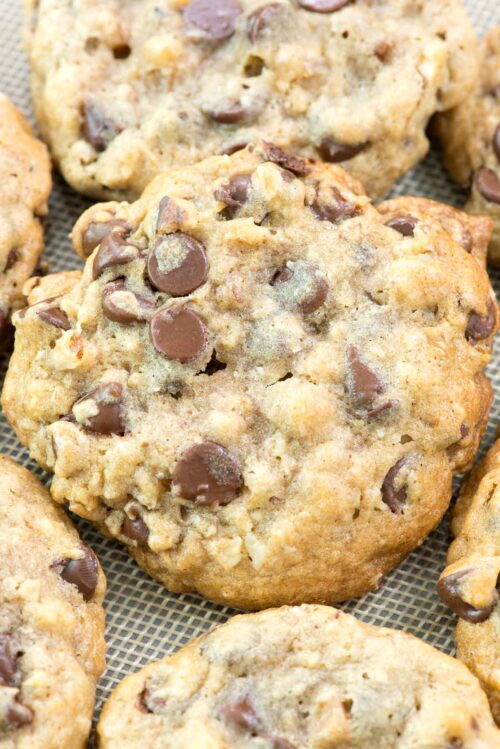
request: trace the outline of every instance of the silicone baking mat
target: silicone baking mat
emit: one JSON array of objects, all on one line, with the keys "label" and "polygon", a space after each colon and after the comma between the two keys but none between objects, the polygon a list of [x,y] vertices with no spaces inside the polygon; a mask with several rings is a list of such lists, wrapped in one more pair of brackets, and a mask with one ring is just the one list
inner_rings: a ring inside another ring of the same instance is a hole
[{"label": "silicone baking mat", "polygon": [[[85,521],[76,520],[82,535],[99,556],[108,580],[108,591],[106,600],[108,656],[106,673],[99,682],[96,717],[109,693],[126,674],[137,670],[151,660],[173,652],[192,638],[224,621],[234,612],[195,596],[174,595],[142,573],[119,544],[101,538]],[[448,523],[446,519],[439,528],[388,577],[377,591],[339,607],[370,623],[405,629],[445,652],[452,653],[455,618],[436,598],[435,585],[444,563],[449,540]],[[22,0],[0,0],[0,89],[32,120],[28,68],[21,45]],[[56,174],[46,231],[46,258],[52,271],[79,268],[79,262],[70,245],[68,235],[76,219],[89,204],[65,185]],[[464,196],[447,178],[441,166],[438,152],[433,150],[420,165],[402,179],[394,190],[394,194],[417,194],[457,205],[463,204]],[[496,0],[464,0],[479,35],[500,22],[500,3]],[[43,474],[31,461],[4,418],[0,415],[0,450],[27,466],[49,483],[50,477]],[[492,444],[500,412],[500,349],[499,345],[488,371],[497,391],[487,433],[482,444],[482,453]],[[500,271],[492,275],[500,299]],[[3,379],[7,362],[5,355],[0,366],[0,383]]]}]

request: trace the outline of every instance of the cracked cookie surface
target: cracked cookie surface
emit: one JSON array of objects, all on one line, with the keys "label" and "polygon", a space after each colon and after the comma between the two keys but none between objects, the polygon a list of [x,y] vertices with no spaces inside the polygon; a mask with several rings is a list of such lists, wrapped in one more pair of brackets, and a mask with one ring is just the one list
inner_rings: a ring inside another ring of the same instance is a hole
[{"label": "cracked cookie surface", "polygon": [[124,680],[108,700],[97,728],[101,749],[116,749],[153,746],[163,749],[197,747],[216,749],[356,749],[425,747],[431,749],[492,749],[500,747],[500,732],[495,728],[484,693],[465,666],[406,633],[366,625],[330,607],[310,606],[277,609],[238,617],[182,648],[177,654],[147,666]]},{"label": "cracked cookie surface", "polygon": [[48,492],[34,476],[6,456],[0,456],[0,557],[2,574],[0,581],[0,748],[6,749],[83,749],[87,744],[94,704],[96,681],[104,667],[104,609],[105,578],[96,557],[80,539],[76,530],[63,510],[53,503]]},{"label": "cracked cookie surface", "polygon": [[74,288],[56,299],[50,275],[38,283],[30,308],[15,315],[16,345],[4,388],[3,407],[20,438],[40,464],[53,472],[53,497],[125,544],[140,565],[174,591],[193,591],[231,605],[254,609],[284,603],[335,601],[357,596],[374,587],[440,520],[451,498],[451,475],[471,464],[487,419],[491,389],[484,374],[497,324],[497,307],[483,263],[490,223],[419,198],[397,199],[374,209],[357,182],[339,167],[296,159],[271,144],[260,144],[230,156],[219,156],[155,179],[138,202],[94,205],[79,219],[72,236],[80,252],[93,250],[82,275],[69,278]]},{"label": "cracked cookie surface", "polygon": [[308,156],[341,163],[363,182],[371,197],[380,196],[427,152],[426,126],[432,114],[458,105],[475,84],[478,46],[460,0],[363,0],[325,3],[285,0],[267,3],[257,0],[148,0],[79,0],[29,0],[26,37],[32,70],[33,94],[38,123],[64,176],[76,190],[102,198],[136,198],[158,172],[219,153],[230,152],[261,137]]},{"label": "cracked cookie surface", "polygon": [[482,461],[474,469],[464,484],[455,510],[452,528],[456,538],[450,548],[448,556],[448,566],[442,574],[438,586],[438,590],[442,599],[459,617],[456,633],[458,655],[479,678],[490,699],[492,711],[496,720],[500,725],[500,603],[499,599],[500,579],[500,442],[497,442]]},{"label": "cracked cookie surface", "polygon": [[9,319],[11,312],[23,306],[22,285],[33,273],[43,249],[43,228],[40,219],[47,213],[47,202],[51,187],[51,167],[46,147],[35,137],[29,124],[4,95],[0,93],[0,348],[9,334]]}]

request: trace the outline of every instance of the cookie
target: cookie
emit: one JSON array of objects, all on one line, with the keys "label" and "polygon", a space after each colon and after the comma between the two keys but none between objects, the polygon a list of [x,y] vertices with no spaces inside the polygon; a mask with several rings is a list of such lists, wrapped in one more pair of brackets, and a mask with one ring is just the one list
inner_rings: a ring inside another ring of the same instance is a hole
[{"label": "cookie", "polygon": [[23,307],[22,285],[32,275],[43,249],[43,230],[41,219],[47,213],[47,202],[51,187],[50,163],[46,147],[36,139],[29,124],[4,95],[0,93],[0,348],[9,335],[9,319],[11,311]]},{"label": "cookie", "polygon": [[477,73],[477,41],[459,0],[386,0],[382,5],[371,0],[343,1],[284,0],[267,3],[257,0],[130,0],[125,4],[114,1],[28,0],[26,39],[32,70],[33,96],[38,123],[66,180],[78,191],[99,198],[136,199],[156,173],[220,153],[230,153],[260,137],[307,156],[342,164],[364,183],[370,196],[380,196],[427,152],[425,129],[432,114],[458,105],[473,87]]},{"label": "cookie", "polygon": [[442,575],[438,584],[438,591],[442,599],[459,617],[456,633],[458,655],[478,677],[489,697],[493,714],[500,725],[500,604],[499,599],[500,575],[500,447],[498,441],[482,462],[476,466],[464,484],[456,508],[452,525],[456,538],[450,548],[448,556],[448,566]]},{"label": "cookie", "polygon": [[445,164],[453,178],[461,185],[465,187],[471,186],[470,196],[465,209],[474,214],[490,215],[494,222],[494,229],[489,256],[492,265],[500,268],[500,26],[491,29],[482,42],[480,76],[476,88],[458,107],[447,113],[439,116],[436,122],[436,131],[442,142]]},{"label": "cookie", "polygon": [[[300,160],[267,143],[219,157],[157,177],[138,202],[93,206],[80,219],[73,234],[78,247],[93,251],[71,291],[54,300],[49,276],[35,289],[39,302],[15,316],[16,345],[3,392],[3,407],[18,436],[41,465],[53,472],[52,496],[124,544],[141,566],[175,592],[192,591],[227,604],[250,609],[285,603],[339,601],[368,591],[436,526],[450,502],[452,474],[471,464],[487,417],[491,394],[484,372],[497,326],[497,307],[483,263],[489,224],[417,198],[386,203],[382,213],[372,206],[358,183],[339,167]],[[470,253],[453,236],[472,236]]]},{"label": "cookie", "polygon": [[104,621],[103,600],[106,587],[104,575],[94,554],[80,539],[76,530],[64,512],[52,502],[48,492],[36,478],[9,458],[0,455],[0,560],[2,573],[0,579],[0,746],[4,749],[80,749],[87,747],[95,696],[96,681],[104,667]]},{"label": "cookie", "polygon": [[367,625],[346,614],[328,607],[308,605],[264,611],[258,614],[239,616],[182,648],[177,654],[147,666],[124,680],[109,698],[97,728],[100,749],[131,749],[144,746],[183,747],[288,749],[340,747],[347,749],[378,747],[425,747],[429,749],[493,749],[500,746],[500,732],[494,726],[485,697],[476,680],[463,665],[406,633]]}]

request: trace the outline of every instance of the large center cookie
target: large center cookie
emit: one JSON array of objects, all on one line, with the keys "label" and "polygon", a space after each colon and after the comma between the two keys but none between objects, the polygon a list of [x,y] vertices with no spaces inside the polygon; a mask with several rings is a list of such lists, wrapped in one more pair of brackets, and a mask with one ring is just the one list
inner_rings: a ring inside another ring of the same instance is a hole
[{"label": "large center cookie", "polygon": [[25,26],[33,75],[33,96],[39,124],[66,179],[76,189],[93,196],[136,198],[157,172],[219,153],[229,153],[260,137],[313,157],[343,164],[364,182],[369,195],[381,195],[425,153],[429,144],[424,131],[432,114],[458,105],[476,82],[477,52],[474,34],[459,0],[282,0],[274,3],[261,0],[99,0],[42,0],[27,2],[34,9]]},{"label": "large center cookie", "polygon": [[282,602],[342,600],[371,590],[440,521],[451,496],[451,474],[472,462],[487,416],[491,391],[482,370],[488,361],[498,312],[483,262],[489,223],[421,199],[392,200],[377,212],[356,182],[341,169],[293,158],[268,143],[158,177],[137,203],[94,206],[80,219],[73,235],[79,250],[95,248],[74,288],[56,299],[50,276],[38,286],[36,300],[51,298],[15,315],[16,345],[3,393],[4,411],[35,459],[54,473],[52,496],[124,543],[143,567],[175,591],[198,591],[209,598],[255,609]]},{"label": "large center cookie", "polygon": [[227,624],[189,644],[173,656],[151,664],[127,678],[116,689],[104,709],[97,729],[100,749],[140,749],[144,746],[168,749],[361,749],[499,749],[500,733],[494,726],[485,697],[477,682],[463,665],[405,633],[365,625],[334,609],[317,606],[301,606],[236,617]]}]

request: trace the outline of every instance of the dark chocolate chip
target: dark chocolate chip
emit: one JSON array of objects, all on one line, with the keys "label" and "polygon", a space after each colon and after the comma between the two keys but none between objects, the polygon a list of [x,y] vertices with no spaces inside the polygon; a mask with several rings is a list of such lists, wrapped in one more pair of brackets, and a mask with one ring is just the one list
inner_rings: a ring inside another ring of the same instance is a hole
[{"label": "dark chocolate chip", "polygon": [[418,222],[417,219],[409,215],[406,216],[396,217],[389,220],[385,225],[389,227],[400,233],[402,235],[406,237],[413,237],[415,228]]},{"label": "dark chocolate chip", "polygon": [[317,148],[320,155],[323,160],[330,163],[340,163],[352,159],[367,147],[368,143],[354,144],[341,144],[336,142],[331,138],[325,137],[321,142]]},{"label": "dark chocolate chip", "polygon": [[210,441],[206,441],[192,446],[184,452],[175,467],[173,474],[173,483],[182,498],[193,501],[200,505],[225,505],[231,502],[239,493],[242,487],[242,476],[240,466],[235,456],[223,446]]},{"label": "dark chocolate chip", "polygon": [[496,174],[490,169],[483,167],[475,174],[475,185],[482,196],[489,202],[500,204],[500,180]]},{"label": "dark chocolate chip", "polygon": [[495,304],[490,300],[488,307],[488,312],[486,316],[482,316],[475,312],[472,312],[469,316],[468,322],[465,333],[465,336],[468,341],[474,342],[486,339],[490,336],[494,329],[496,324],[496,311]]},{"label": "dark chocolate chip", "polygon": [[407,488],[406,484],[402,484],[398,490],[396,487],[396,482],[398,474],[406,462],[406,458],[403,457],[389,470],[384,479],[381,489],[383,501],[393,513],[402,513],[402,511],[407,499]]},{"label": "dark chocolate chip", "polygon": [[361,360],[358,349],[351,345],[348,349],[347,353],[350,369],[350,393],[353,401],[357,407],[367,407],[371,405],[378,395],[384,392],[385,387],[380,381],[376,374]]},{"label": "dark chocolate chip", "polygon": [[499,123],[496,128],[495,133],[493,139],[493,148],[498,161],[500,162],[500,123]]},{"label": "dark chocolate chip", "polygon": [[76,586],[86,601],[90,600],[95,592],[98,580],[98,562],[92,550],[87,545],[82,545],[83,557],[75,559],[64,559],[56,562],[52,565],[59,573],[62,579],[68,583]]},{"label": "dark chocolate chip", "polygon": [[346,6],[351,0],[298,0],[299,5],[305,9],[313,12],[324,13],[329,13],[337,11]]},{"label": "dark chocolate chip", "polygon": [[251,42],[255,43],[258,39],[265,31],[276,16],[279,13],[283,11],[285,7],[282,3],[269,3],[258,8],[248,16],[246,31]]},{"label": "dark chocolate chip", "polygon": [[13,249],[9,253],[7,257],[5,266],[3,272],[6,273],[14,266],[19,259],[19,254],[17,250]]},{"label": "dark chocolate chip", "polygon": [[71,324],[67,316],[63,311],[56,307],[51,307],[49,308],[37,310],[37,316],[44,322],[55,327],[66,331],[71,329]]},{"label": "dark chocolate chip", "polygon": [[296,157],[286,152],[272,143],[265,143],[265,153],[264,160],[272,162],[290,171],[298,176],[305,176],[310,170],[305,160]]},{"label": "dark chocolate chip", "polygon": [[247,113],[247,110],[238,102],[222,104],[215,108],[207,111],[208,116],[215,122],[222,124],[234,124],[242,121]]},{"label": "dark chocolate chip", "polygon": [[254,735],[259,733],[261,725],[259,720],[252,706],[247,698],[246,697],[224,706],[221,711],[222,717],[229,722],[245,730]]},{"label": "dark chocolate chip", "polygon": [[114,121],[97,105],[86,103],[83,109],[83,128],[82,130],[84,139],[92,145],[97,152],[101,152],[105,150],[111,141],[120,133],[123,128]]},{"label": "dark chocolate chip", "polygon": [[156,233],[169,233],[179,229],[185,219],[185,213],[172,199],[166,196],[161,199],[159,205],[158,216],[156,228]]},{"label": "dark chocolate chip", "polygon": [[[102,303],[103,312],[107,319],[125,325],[141,322],[148,319],[156,307],[156,303],[154,299],[149,299],[128,290],[123,279],[119,279],[115,281],[107,284],[103,290]],[[129,309],[119,305],[119,299],[117,294],[121,292],[128,292],[135,300],[134,309]]]},{"label": "dark chocolate chip", "polygon": [[480,623],[486,621],[491,615],[496,606],[498,599],[498,594],[496,590],[494,591],[492,603],[486,607],[478,609],[467,603],[460,597],[460,580],[468,575],[473,570],[467,569],[458,571],[440,579],[437,586],[438,594],[443,603],[449,607],[455,613],[464,620],[473,623]]},{"label": "dark chocolate chip", "polygon": [[234,0],[193,0],[184,8],[183,13],[185,22],[188,26],[195,27],[205,32],[208,38],[214,41],[221,41],[230,37],[234,33],[237,20],[242,11],[239,3]]},{"label": "dark chocolate chip", "polygon": [[13,647],[11,635],[7,634],[0,634],[0,686],[14,686],[15,682],[16,667],[17,655]]},{"label": "dark chocolate chip", "polygon": [[202,354],[207,344],[207,335],[205,325],[199,316],[191,308],[181,305],[176,305],[169,308],[160,310],[155,314],[150,323],[150,329],[151,339],[154,347],[162,356],[185,363],[197,358]]},{"label": "dark chocolate chip", "polygon": [[108,233],[102,240],[98,251],[93,262],[93,279],[96,279],[107,269],[114,266],[127,264],[137,258],[138,254],[137,248],[130,244],[126,238],[124,230],[120,231],[117,229]]},{"label": "dark chocolate chip", "polygon": [[20,702],[16,700],[8,705],[6,713],[6,718],[8,726],[16,730],[26,725],[30,724],[33,720],[34,714],[31,709]]},{"label": "dark chocolate chip", "polygon": [[84,254],[87,257],[91,255],[94,250],[110,232],[116,230],[123,235],[130,230],[130,226],[123,219],[112,219],[106,222],[91,222],[82,233],[82,246]]},{"label": "dark chocolate chip", "polygon": [[116,382],[112,382],[101,386],[77,401],[74,406],[90,400],[95,403],[98,413],[86,419],[84,426],[94,432],[107,435],[112,434],[123,435],[125,430],[124,424],[122,418],[122,385]]},{"label": "dark chocolate chip", "polygon": [[131,540],[136,542],[138,547],[146,547],[148,543],[149,533],[148,527],[142,517],[139,503],[135,503],[127,508],[127,514],[121,528],[121,533]]},{"label": "dark chocolate chip", "polygon": [[228,206],[236,209],[242,207],[248,198],[248,192],[251,186],[251,175],[242,173],[231,177],[229,181],[219,186],[215,191],[214,195],[216,199]]},{"label": "dark chocolate chip", "polygon": [[352,203],[344,198],[336,187],[330,187],[330,199],[328,202],[320,201],[318,197],[311,206],[311,210],[318,219],[322,221],[328,221],[332,223],[339,223],[344,220],[355,217],[358,212],[356,206]]},{"label": "dark chocolate chip", "polygon": [[149,279],[155,288],[176,297],[187,295],[201,286],[207,280],[208,272],[208,262],[204,246],[194,238],[184,233],[177,232],[159,237],[153,245],[149,253],[147,265]]}]

